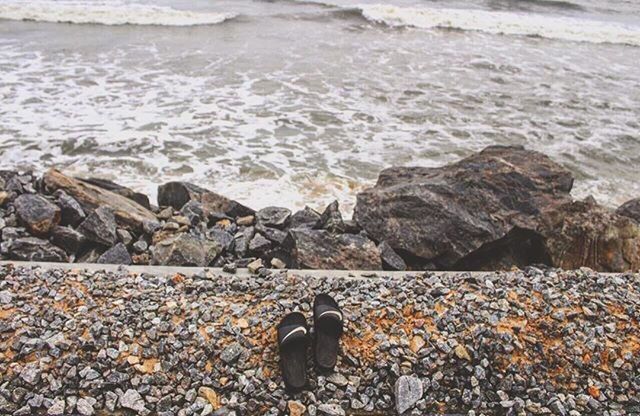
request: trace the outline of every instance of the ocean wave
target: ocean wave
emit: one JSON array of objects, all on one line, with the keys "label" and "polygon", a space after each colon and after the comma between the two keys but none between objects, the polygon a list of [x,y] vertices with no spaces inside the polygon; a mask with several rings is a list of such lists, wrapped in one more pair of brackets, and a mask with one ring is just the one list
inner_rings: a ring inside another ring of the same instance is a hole
[{"label": "ocean wave", "polygon": [[629,26],[614,22],[608,22],[568,17],[560,17],[537,14],[520,14],[511,12],[459,9],[419,8],[412,8],[376,4],[372,5],[361,5],[357,7],[367,20],[393,27],[412,27],[426,29],[448,29],[483,32],[493,34],[534,36],[538,37],[562,40],[595,43],[608,43],[640,46],[640,27]]},{"label": "ocean wave", "polygon": [[174,9],[167,7],[137,4],[112,3],[89,3],[57,2],[2,2],[0,6],[0,19],[57,23],[113,25],[139,25],[182,26],[209,25],[218,24],[235,17],[237,14],[227,13],[197,12]]}]

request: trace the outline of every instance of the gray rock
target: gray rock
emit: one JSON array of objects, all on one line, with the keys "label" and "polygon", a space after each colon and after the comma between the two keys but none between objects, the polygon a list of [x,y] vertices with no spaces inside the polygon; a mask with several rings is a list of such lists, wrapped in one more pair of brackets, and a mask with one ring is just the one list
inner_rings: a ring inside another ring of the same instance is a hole
[{"label": "gray rock", "polygon": [[1,291],[0,292],[0,304],[10,304],[14,298],[14,294],[8,290],[3,290]]},{"label": "gray rock", "polygon": [[125,245],[125,246],[129,246],[133,240],[133,238],[130,232],[125,229],[120,229],[120,228],[116,230],[116,233],[119,241]]},{"label": "gray rock", "polygon": [[201,202],[195,200],[191,200],[184,204],[180,210],[182,215],[189,219],[190,223],[195,226],[196,225],[206,218],[205,210]]},{"label": "gray rock", "polygon": [[129,409],[133,410],[137,412],[141,412],[145,410],[145,404],[144,400],[140,394],[136,390],[132,389],[128,389],[123,395],[120,399],[120,406]]},{"label": "gray rock", "polygon": [[259,255],[263,253],[268,250],[271,246],[271,242],[260,234],[256,233],[249,243],[249,249],[251,253],[254,253],[254,255]]},{"label": "gray rock", "polygon": [[324,229],[332,233],[341,233],[345,232],[346,228],[345,224],[342,217],[339,207],[338,201],[334,201],[327,206],[317,223],[315,224],[314,228],[319,229]]},{"label": "gray rock", "polygon": [[35,237],[24,237],[12,241],[9,247],[9,253],[10,257],[17,260],[32,261],[55,262],[68,262],[69,260],[67,255],[64,250],[51,244],[49,241],[40,239]]},{"label": "gray rock", "polygon": [[65,411],[65,403],[64,399],[60,398],[55,398],[52,402],[50,406],[47,410],[47,415],[54,416],[59,416],[64,415]]},{"label": "gray rock", "polygon": [[126,247],[123,243],[118,243],[104,253],[98,258],[97,263],[104,264],[117,264],[130,265],[132,261],[131,257]]},{"label": "gray rock", "polygon": [[29,384],[34,385],[38,383],[40,379],[41,371],[39,367],[36,363],[29,363],[24,367],[20,373],[20,378]]},{"label": "gray rock", "polygon": [[208,265],[222,252],[222,248],[217,243],[188,234],[181,234],[164,240],[156,244],[153,251],[152,264],[162,265],[183,266],[196,266],[203,267]]},{"label": "gray rock", "polygon": [[76,407],[79,414],[85,416],[91,416],[95,414],[94,407],[95,402],[96,404],[96,399],[89,397],[79,398],[77,402]]},{"label": "gray rock", "polygon": [[133,250],[137,253],[139,254],[145,252],[148,248],[148,244],[147,242],[143,240],[138,240],[140,241],[136,241],[133,245]]},{"label": "gray rock", "polygon": [[14,206],[16,210],[19,219],[34,236],[44,236],[48,235],[52,228],[60,222],[61,216],[61,212],[60,208],[40,195],[30,194],[19,195],[14,202]]},{"label": "gray rock", "polygon": [[76,254],[80,249],[86,240],[83,234],[69,227],[63,226],[55,226],[51,232],[51,241],[57,246],[63,249],[67,254],[72,255]]},{"label": "gray rock", "polygon": [[406,263],[393,249],[389,244],[384,241],[377,245],[381,255],[383,266],[386,270],[403,271],[407,269]]},{"label": "gray rock", "polygon": [[332,416],[345,416],[345,412],[340,405],[336,404],[320,404],[318,407],[318,411],[325,415]]},{"label": "gray rock", "polygon": [[280,229],[285,228],[288,224],[289,220],[291,216],[291,212],[288,208],[274,207],[268,207],[260,210],[256,213],[256,217],[257,223],[262,225],[262,226],[275,228]]},{"label": "gray rock", "polygon": [[61,225],[76,227],[87,217],[81,205],[72,197],[61,190],[57,190],[54,194],[57,204],[61,209]]},{"label": "gray rock", "polygon": [[290,230],[284,245],[291,253],[293,268],[360,270],[380,270],[382,265],[379,251],[374,242],[361,235],[347,234],[334,235],[325,230],[314,230],[298,228]]},{"label": "gray rock", "polygon": [[100,207],[90,214],[80,225],[78,229],[88,240],[110,247],[117,243],[116,225],[116,220],[112,211],[108,208],[104,207]]},{"label": "gray rock", "polygon": [[307,206],[302,210],[300,210],[293,214],[290,219],[290,228],[313,228],[321,220],[321,214],[312,209]]},{"label": "gray rock", "polygon": [[396,409],[399,415],[413,407],[422,397],[423,393],[423,388],[421,380],[418,378],[413,376],[403,375],[396,382],[394,391],[395,393]]},{"label": "gray rock", "polygon": [[220,355],[220,359],[226,363],[230,364],[236,361],[242,353],[244,349],[239,343],[235,342],[223,349]]}]

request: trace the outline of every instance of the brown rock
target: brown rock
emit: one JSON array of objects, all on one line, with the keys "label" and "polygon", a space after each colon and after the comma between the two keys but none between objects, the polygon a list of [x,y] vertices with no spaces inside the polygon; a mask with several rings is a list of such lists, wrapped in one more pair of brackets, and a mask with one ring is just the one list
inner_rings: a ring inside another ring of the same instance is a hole
[{"label": "brown rock", "polygon": [[121,195],[104,189],[95,185],[66,176],[54,168],[45,173],[43,180],[46,188],[52,191],[62,189],[69,195],[79,202],[83,209],[87,214],[102,206],[110,208],[113,212],[118,223],[121,227],[129,229],[142,230],[144,222],[155,223],[157,222],[155,215],[150,211],[137,203]]},{"label": "brown rock", "polygon": [[545,213],[543,223],[539,231],[545,238],[545,244],[553,266],[568,269],[576,269],[582,267],[588,267],[597,271],[612,272],[620,272],[640,269],[640,225],[630,218],[615,213],[592,202],[586,201],[575,201],[564,205]]}]

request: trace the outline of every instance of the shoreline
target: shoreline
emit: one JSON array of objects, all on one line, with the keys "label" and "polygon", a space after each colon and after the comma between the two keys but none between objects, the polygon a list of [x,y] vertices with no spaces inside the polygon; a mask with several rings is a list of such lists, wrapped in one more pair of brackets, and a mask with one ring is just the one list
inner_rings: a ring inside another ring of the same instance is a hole
[{"label": "shoreline", "polygon": [[[640,274],[603,275],[587,270],[528,269],[516,272],[426,274],[365,279],[289,275],[277,271],[258,276],[203,273],[166,275],[136,274],[125,270],[104,272],[0,266],[0,271],[0,385],[0,408],[14,414],[102,414],[132,411],[138,414],[273,415],[287,414],[332,415],[390,415],[406,409],[405,415],[442,414],[595,413],[632,414],[640,410],[640,390],[634,369],[640,365]],[[308,388],[293,396],[284,392],[277,365],[274,326],[288,311],[299,310],[308,315],[314,294],[331,292],[342,306],[347,324],[335,373],[319,375],[311,368]],[[408,395],[402,386],[407,383],[421,388]]]},{"label": "shoreline", "polygon": [[538,265],[568,269],[585,267],[604,272],[640,271],[640,198],[634,199],[613,210],[598,205],[592,197],[578,202],[570,196],[574,181],[572,174],[544,155],[518,146],[492,146],[461,161],[437,168],[397,167],[382,170],[375,185],[358,193],[352,220],[344,219],[336,200],[320,212],[307,207],[296,212],[283,207],[267,207],[257,211],[218,193],[187,182],[168,182],[158,187],[157,205],[143,194],[101,178],[72,178],[52,168],[40,177],[27,173],[0,170],[0,260],[207,267],[223,267],[229,271],[245,267],[257,273],[261,268],[424,271],[503,270]]}]

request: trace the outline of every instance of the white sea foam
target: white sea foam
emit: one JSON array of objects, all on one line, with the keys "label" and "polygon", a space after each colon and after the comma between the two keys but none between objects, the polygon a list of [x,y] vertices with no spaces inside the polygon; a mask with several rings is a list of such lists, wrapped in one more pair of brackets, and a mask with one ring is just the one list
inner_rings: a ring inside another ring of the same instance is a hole
[{"label": "white sea foam", "polygon": [[554,39],[595,43],[608,43],[640,46],[640,26],[630,26],[615,22],[609,22],[569,17],[529,14],[522,14],[510,12],[462,9],[418,8],[402,7],[378,4],[370,5],[359,5],[358,8],[366,19],[393,27],[413,27],[425,29],[451,29],[469,31],[476,31],[494,34],[535,36]]},{"label": "white sea foam", "polygon": [[237,15],[230,13],[199,12],[182,10],[178,10],[168,7],[138,4],[129,4],[113,2],[105,3],[69,2],[27,2],[11,1],[0,3],[0,19],[61,23],[113,25],[139,25],[182,26],[209,25],[221,23]]}]

